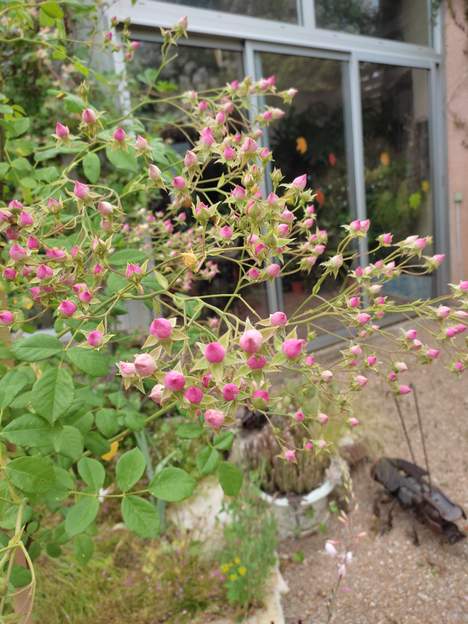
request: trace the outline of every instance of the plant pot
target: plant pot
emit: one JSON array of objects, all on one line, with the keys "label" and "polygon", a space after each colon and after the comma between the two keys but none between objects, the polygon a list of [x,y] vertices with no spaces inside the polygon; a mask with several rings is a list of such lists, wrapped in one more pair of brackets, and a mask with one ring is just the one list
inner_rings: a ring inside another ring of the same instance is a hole
[{"label": "plant pot", "polygon": [[323,483],[317,488],[304,495],[293,495],[281,496],[271,495],[264,492],[260,493],[263,499],[270,504],[277,522],[279,538],[284,539],[308,535],[318,530],[321,525],[326,524],[330,516],[329,505],[331,495],[337,487],[341,485],[348,472],[347,465],[341,458],[333,457],[325,475]]}]

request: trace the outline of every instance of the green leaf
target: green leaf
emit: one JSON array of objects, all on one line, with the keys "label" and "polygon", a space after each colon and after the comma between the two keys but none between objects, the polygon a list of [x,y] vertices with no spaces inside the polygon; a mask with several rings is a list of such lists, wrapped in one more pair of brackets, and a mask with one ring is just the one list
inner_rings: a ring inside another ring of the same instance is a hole
[{"label": "green leaf", "polygon": [[42,9],[50,18],[60,19],[64,17],[63,11],[58,2],[51,1],[41,4]]},{"label": "green leaf", "polygon": [[54,436],[54,447],[56,452],[70,458],[70,459],[75,460],[83,454],[83,437],[81,433],[77,428],[70,426],[65,426]]},{"label": "green leaf", "polygon": [[31,362],[40,361],[51,357],[57,355],[63,351],[63,345],[56,337],[45,334],[38,334],[31,337],[14,342],[12,349],[15,356],[20,360]]},{"label": "green leaf", "polygon": [[115,148],[108,146],[106,149],[106,155],[111,164],[118,169],[132,172],[133,173],[137,173],[139,169],[135,150],[132,148],[125,149],[119,148]]},{"label": "green leaf", "polygon": [[196,423],[185,423],[177,427],[176,431],[176,435],[181,438],[186,439],[194,439],[200,437],[203,433],[204,429]]},{"label": "green leaf", "polygon": [[196,464],[199,471],[202,476],[205,476],[213,472],[216,468],[218,464],[220,459],[220,455],[218,451],[209,447],[205,447],[197,454],[196,459]]},{"label": "green leaf", "polygon": [[91,558],[93,554],[94,550],[94,542],[87,534],[81,534],[77,535],[74,541],[74,553],[76,558],[78,562],[82,564],[86,564]]},{"label": "green leaf", "polygon": [[129,263],[141,263],[149,257],[145,253],[136,249],[123,249],[112,254],[109,259],[109,263],[113,266],[121,267],[125,266]]},{"label": "green leaf", "polygon": [[87,179],[92,183],[96,183],[99,179],[101,167],[99,158],[94,152],[89,152],[83,160],[83,167],[84,173]]},{"label": "green leaf", "polygon": [[96,497],[88,496],[82,496],[78,503],[77,503],[70,508],[65,519],[65,530],[68,535],[72,537],[86,530],[96,517],[99,509],[99,503]]},{"label": "green leaf", "polygon": [[25,414],[9,422],[2,431],[2,436],[11,443],[27,447],[34,447],[49,446],[51,443],[51,434],[52,430],[47,422],[40,417],[30,414]]},{"label": "green leaf", "polygon": [[144,472],[146,464],[143,454],[138,448],[135,448],[123,454],[119,459],[116,466],[116,476],[117,484],[123,492],[130,490],[133,485],[141,478]]},{"label": "green leaf", "polygon": [[29,569],[19,565],[14,564],[12,569],[10,577],[10,581],[14,588],[21,588],[26,586],[30,584],[32,579],[31,573]]},{"label": "green leaf", "polygon": [[126,412],[124,420],[126,426],[132,431],[140,431],[145,427],[146,417],[145,413],[139,412],[135,410],[130,410]]},{"label": "green leaf", "polygon": [[25,387],[29,385],[29,377],[24,371],[18,370],[11,370],[4,375],[0,381],[0,409],[3,409],[11,405],[16,397]]},{"label": "green leaf", "polygon": [[84,457],[78,463],[78,472],[83,481],[96,492],[103,487],[105,477],[105,470],[102,464],[98,461],[92,458]]},{"label": "green leaf", "polygon": [[155,475],[149,485],[150,492],[156,497],[169,502],[179,502],[191,496],[196,486],[196,480],[184,470],[174,467],[163,468],[163,470]]},{"label": "green leaf", "polygon": [[2,122],[6,129],[6,133],[8,138],[15,138],[20,136],[26,132],[30,127],[30,118],[26,117],[18,118]]},{"label": "green leaf", "polygon": [[140,497],[131,495],[126,497],[122,500],[121,509],[122,516],[126,526],[134,533],[143,538],[152,538],[157,536],[159,532],[159,517],[155,506],[148,501]]},{"label": "green leaf", "polygon": [[46,458],[38,456],[31,457],[25,456],[13,460],[8,463],[5,470],[7,478],[12,484],[23,492],[39,494],[46,492],[54,486],[55,480],[53,466]]},{"label": "green leaf", "polygon": [[108,408],[105,408],[98,410],[95,416],[96,425],[98,429],[105,437],[109,438],[113,436],[117,433],[120,428],[119,424],[117,420],[117,414],[115,410]]},{"label": "green leaf", "polygon": [[90,349],[86,349],[79,347],[73,347],[67,351],[67,357],[71,363],[84,372],[93,377],[101,377],[107,375],[109,371],[110,360],[108,355],[102,352]]},{"label": "green leaf", "polygon": [[216,449],[223,450],[229,450],[233,443],[234,438],[234,434],[230,431],[226,431],[216,435],[213,440],[213,444]]},{"label": "green leaf", "polygon": [[60,367],[47,370],[39,380],[34,384],[32,392],[32,404],[35,410],[48,421],[52,423],[65,413],[72,403],[74,396],[74,385],[71,375],[63,368]]},{"label": "green leaf", "polygon": [[101,456],[106,453],[110,450],[110,443],[99,433],[95,431],[89,431],[85,436],[85,444],[86,448],[90,450],[93,454]]},{"label": "green leaf", "polygon": [[218,470],[218,476],[220,484],[224,492],[228,496],[237,496],[241,488],[243,480],[243,475],[238,467],[231,463],[224,461],[220,463]]}]

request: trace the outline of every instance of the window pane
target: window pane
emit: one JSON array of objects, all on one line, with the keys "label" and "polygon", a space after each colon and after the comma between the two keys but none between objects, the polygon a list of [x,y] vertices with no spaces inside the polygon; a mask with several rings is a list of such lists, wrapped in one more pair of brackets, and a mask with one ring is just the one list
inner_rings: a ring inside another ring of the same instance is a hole
[{"label": "window pane", "polygon": [[197,8],[208,9],[253,17],[287,22],[292,23],[298,23],[297,0],[162,0],[172,4],[183,5],[193,8]]},{"label": "window pane", "polygon": [[[430,185],[429,132],[429,92],[428,88],[429,72],[425,70],[367,63],[361,63],[361,75],[367,210],[371,223],[371,237],[386,232],[393,232],[395,242],[413,234],[432,235],[433,230],[432,211],[432,195]],[[403,275],[388,285],[394,293],[406,298],[431,297],[432,278],[428,276],[417,276]],[[413,272],[421,272],[416,268]]]},{"label": "window pane", "polygon": [[[349,186],[347,169],[343,88],[343,62],[334,60],[284,55],[272,53],[260,53],[261,69],[264,76],[275,74],[279,91],[293,86],[299,90],[290,107],[285,107],[286,115],[269,128],[269,142],[274,158],[274,165],[281,169],[285,177],[285,182],[291,182],[295,177],[307,173],[308,184],[317,194],[314,204],[319,227],[327,229],[329,236],[328,249],[336,248],[337,242],[344,235],[340,226],[350,221]],[[285,256],[285,274],[282,280],[284,311],[290,316],[309,295],[321,271],[316,265],[310,272],[297,272],[298,267],[293,258]],[[317,323],[316,329],[322,332],[334,332],[340,328],[335,319],[322,316]],[[322,297],[335,294],[341,286],[341,280],[330,279],[319,292]],[[305,309],[312,308],[322,303],[317,300],[307,300]],[[314,224],[309,231],[313,238],[316,229]],[[277,99],[271,103],[277,106]]]},{"label": "window pane", "polygon": [[430,19],[427,0],[315,0],[316,14],[316,22],[318,27],[345,32],[389,39],[423,45],[429,45],[429,27]]}]

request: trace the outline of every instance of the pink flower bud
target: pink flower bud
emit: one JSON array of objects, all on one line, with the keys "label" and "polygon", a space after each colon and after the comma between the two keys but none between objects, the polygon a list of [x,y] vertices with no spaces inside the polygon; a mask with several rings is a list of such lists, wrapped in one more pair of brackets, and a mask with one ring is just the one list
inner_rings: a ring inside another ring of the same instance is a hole
[{"label": "pink flower bud", "polygon": [[378,237],[378,240],[380,244],[385,246],[390,245],[392,244],[393,238],[393,234],[389,233],[384,233]]},{"label": "pink flower bud", "polygon": [[358,296],[351,296],[347,301],[347,306],[351,308],[356,308],[360,306],[360,297]]},{"label": "pink flower bud", "polygon": [[18,225],[22,227],[28,227],[34,224],[34,220],[31,214],[26,211],[21,211],[18,218]]},{"label": "pink flower bud", "polygon": [[70,132],[68,127],[64,125],[59,122],[57,122],[55,128],[55,133],[58,138],[64,140],[68,139],[70,135]]},{"label": "pink flower bud", "polygon": [[305,344],[305,340],[301,339],[296,339],[288,339],[283,342],[282,347],[282,352],[287,358],[292,359],[296,359],[301,355],[303,348]]},{"label": "pink flower bud", "polygon": [[371,355],[367,357],[367,364],[370,366],[374,366],[377,362],[377,358],[375,355]]},{"label": "pink flower bud", "polygon": [[212,380],[212,375],[210,372],[203,374],[201,381],[202,381],[202,385],[206,388],[208,388]]},{"label": "pink flower bud", "polygon": [[340,254],[333,256],[329,261],[330,266],[334,268],[340,268],[343,264],[343,256]]},{"label": "pink flower bud", "polygon": [[234,148],[230,146],[226,146],[223,151],[223,155],[224,159],[228,161],[233,160],[236,156],[236,152]]},{"label": "pink flower bud", "polygon": [[295,188],[301,191],[305,188],[307,181],[307,176],[308,175],[304,174],[302,175],[297,177],[293,180],[292,185]]},{"label": "pink flower bud", "polygon": [[408,394],[412,392],[412,390],[410,386],[406,385],[400,385],[398,389],[399,394],[402,395]]},{"label": "pink flower bud", "polygon": [[161,180],[161,172],[159,168],[155,165],[154,164],[150,164],[148,168],[148,176],[151,180],[155,181],[157,180]]},{"label": "pink flower bud", "polygon": [[305,418],[304,412],[301,410],[299,410],[295,412],[294,416],[294,420],[297,422],[303,422]]},{"label": "pink flower bud", "polygon": [[198,404],[202,401],[203,397],[203,391],[199,388],[195,386],[189,386],[184,393],[184,397],[189,403],[194,404]]},{"label": "pink flower bud", "polygon": [[252,397],[254,406],[260,409],[264,409],[269,400],[269,393],[265,390],[258,389],[260,390],[256,390],[252,393]]},{"label": "pink flower bud", "polygon": [[81,118],[84,124],[91,125],[95,123],[96,123],[97,117],[94,111],[90,108],[87,108],[82,111]]},{"label": "pink flower bud", "polygon": [[362,348],[358,345],[353,345],[350,347],[350,351],[354,356],[358,356],[362,354]]},{"label": "pink flower bud", "polygon": [[186,186],[186,184],[185,179],[181,176],[175,176],[172,181],[172,184],[175,189],[179,190],[183,190]]},{"label": "pink flower bud", "polygon": [[369,313],[362,312],[358,314],[356,318],[357,322],[361,325],[367,324],[371,319],[371,315],[367,314]]},{"label": "pink flower bud", "polygon": [[333,376],[333,372],[329,370],[325,370],[321,372],[321,377],[324,382],[329,382],[332,380]]},{"label": "pink flower bud", "polygon": [[126,137],[126,133],[124,129],[120,127],[118,127],[113,133],[113,139],[118,142],[121,143],[125,141]]},{"label": "pink flower bud", "polygon": [[92,294],[90,290],[86,289],[82,291],[81,291],[78,296],[79,300],[83,303],[88,303],[90,302],[92,298]]},{"label": "pink flower bud", "polygon": [[312,355],[307,355],[305,359],[305,361],[306,365],[311,366],[315,364],[315,357]]},{"label": "pink flower bud", "polygon": [[124,378],[130,378],[135,376],[136,375],[136,371],[135,366],[133,363],[121,361],[117,364],[119,371],[120,375]]},{"label": "pink flower bud", "polygon": [[76,305],[73,301],[66,299],[59,304],[58,309],[59,313],[63,316],[65,317],[69,317],[73,316],[77,309]]},{"label": "pink flower bud", "polygon": [[304,448],[307,450],[309,450],[313,449],[314,445],[312,441],[308,441],[304,444]]},{"label": "pink flower bud", "polygon": [[405,336],[407,340],[414,340],[417,336],[417,332],[415,329],[411,329],[405,332]]},{"label": "pink flower bud", "polygon": [[246,191],[245,190],[242,186],[236,185],[232,191],[231,194],[235,199],[239,200],[244,199],[246,195]]},{"label": "pink flower bud", "polygon": [[148,377],[152,375],[156,370],[156,363],[153,357],[149,354],[143,353],[145,354],[139,354],[135,356],[134,361],[135,369],[137,374],[142,377]]},{"label": "pink flower bud", "polygon": [[213,342],[208,344],[207,344],[204,350],[204,355],[208,362],[213,363],[219,363],[223,361],[226,353],[224,347],[218,342]]},{"label": "pink flower bud", "polygon": [[360,422],[358,419],[354,417],[350,417],[347,422],[348,422],[349,426],[353,428],[359,426]]},{"label": "pink flower bud", "polygon": [[17,276],[17,270],[12,267],[6,267],[3,271],[3,275],[4,279],[9,280],[14,280]]},{"label": "pink flower bud", "polygon": [[235,401],[240,391],[239,387],[235,384],[233,383],[229,383],[224,385],[222,392],[224,400],[229,401]]},{"label": "pink flower bud", "polygon": [[250,154],[255,153],[258,147],[257,143],[251,138],[247,137],[242,145],[241,150],[242,152]]},{"label": "pink flower bud", "polygon": [[14,243],[9,250],[9,255],[11,259],[15,261],[19,261],[23,259],[27,256],[27,250],[22,247],[18,244]]},{"label": "pink flower bud", "polygon": [[277,228],[278,230],[278,234],[281,236],[286,236],[289,232],[290,226],[286,223],[280,223]]},{"label": "pink flower bud", "polygon": [[259,278],[261,273],[260,272],[256,267],[251,267],[247,272],[248,277],[253,280],[255,280]]},{"label": "pink flower bud", "polygon": [[281,267],[278,263],[273,263],[266,267],[266,272],[269,277],[273,279],[278,277],[279,276],[281,271]]},{"label": "pink flower bud", "polygon": [[8,204],[8,208],[11,210],[20,210],[23,208],[23,204],[19,200],[13,199]]},{"label": "pink flower bud", "polygon": [[250,354],[255,353],[261,348],[263,341],[263,336],[258,330],[252,329],[244,332],[240,339],[239,344],[243,351]]},{"label": "pink flower bud", "polygon": [[358,386],[363,387],[368,384],[368,378],[362,375],[357,375],[354,379],[354,380]]},{"label": "pink flower bud", "polygon": [[209,409],[205,411],[204,417],[205,423],[210,427],[216,430],[220,428],[223,425],[225,417],[224,413],[220,410],[214,409]]},{"label": "pink flower bud", "polygon": [[435,348],[428,348],[426,355],[431,359],[436,359],[438,358],[440,354],[440,350],[439,350]]},{"label": "pink flower bud", "polygon": [[7,310],[3,310],[1,311],[0,312],[0,324],[3,325],[11,325],[14,321],[14,315],[11,311]]},{"label": "pink flower bud", "polygon": [[327,540],[325,544],[325,551],[329,556],[333,558],[337,556],[337,551],[335,547],[333,542],[331,540]]},{"label": "pink flower bud", "polygon": [[152,389],[149,395],[148,395],[150,399],[154,402],[159,405],[161,405],[162,400],[164,391],[164,386],[161,384],[155,384]]},{"label": "pink flower bud", "polygon": [[212,132],[211,128],[205,127],[200,133],[200,141],[204,146],[209,147],[215,142],[215,139]]},{"label": "pink flower bud", "polygon": [[156,337],[161,340],[165,340],[171,337],[173,330],[172,323],[171,325],[170,321],[162,317],[153,320],[150,326],[149,330],[150,334]]},{"label": "pink flower bud", "polygon": [[292,449],[288,449],[284,451],[284,458],[286,461],[291,463],[296,461],[296,451]]},{"label": "pink flower bud", "polygon": [[458,285],[459,289],[466,292],[467,290],[468,292],[468,280],[461,280]]},{"label": "pink flower bud", "polygon": [[399,361],[401,362],[395,362],[394,366],[397,371],[400,372],[406,372],[408,369],[407,363]]},{"label": "pink flower bud", "polygon": [[75,180],[73,193],[77,199],[82,200],[86,199],[89,193],[89,189],[88,185],[85,184]]},{"label": "pink flower bud", "polygon": [[103,216],[108,216],[112,214],[114,209],[111,203],[110,203],[106,201],[100,201],[98,204],[98,212]]},{"label": "pink flower bud", "polygon": [[265,367],[267,363],[267,358],[261,355],[260,356],[256,355],[251,355],[247,360],[247,366],[253,370],[257,370],[261,369]]},{"label": "pink flower bud", "polygon": [[97,347],[101,345],[103,340],[103,334],[101,331],[97,330],[93,330],[87,334],[87,344],[93,347]]},{"label": "pink flower bud", "polygon": [[219,229],[219,234],[223,239],[228,240],[232,238],[233,234],[233,230],[231,226],[227,225],[223,226]]},{"label": "pink flower bud", "polygon": [[317,416],[317,419],[320,424],[323,425],[327,424],[329,417],[327,414],[320,412],[319,412]]},{"label": "pink flower bud", "polygon": [[269,319],[272,326],[284,326],[286,325],[288,321],[287,316],[284,312],[278,311],[270,315]]},{"label": "pink flower bud", "polygon": [[457,361],[453,363],[455,364],[453,365],[456,372],[463,372],[464,368],[464,364],[461,361]]},{"label": "pink flower bud", "polygon": [[177,371],[174,370],[167,372],[164,378],[164,386],[168,389],[174,391],[180,391],[184,388],[185,384],[185,378],[183,374]]},{"label": "pink flower bud", "polygon": [[134,263],[130,263],[126,265],[125,276],[128,278],[134,277],[132,276],[136,275],[140,275],[142,272],[140,265]]},{"label": "pink flower bud", "polygon": [[39,280],[47,279],[53,276],[53,270],[48,266],[44,264],[39,264],[36,270],[36,275]]},{"label": "pink flower bud", "polygon": [[458,331],[456,326],[450,326],[445,329],[445,333],[446,337],[451,338],[452,338],[458,334]]}]

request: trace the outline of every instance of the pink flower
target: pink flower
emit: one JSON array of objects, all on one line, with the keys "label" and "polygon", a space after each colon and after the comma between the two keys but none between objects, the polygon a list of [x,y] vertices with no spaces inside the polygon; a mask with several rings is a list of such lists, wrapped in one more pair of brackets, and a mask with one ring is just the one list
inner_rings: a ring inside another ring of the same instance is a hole
[{"label": "pink flower", "polygon": [[156,363],[153,357],[149,354],[143,353],[145,354],[139,354],[135,356],[134,361],[135,369],[138,375],[142,377],[146,377],[150,376],[155,372],[156,368]]},{"label": "pink flower", "polygon": [[468,280],[461,280],[458,285],[459,289],[463,291],[468,291]]},{"label": "pink flower", "polygon": [[11,259],[15,261],[19,261],[25,258],[27,254],[27,250],[16,243],[14,243],[11,247],[9,251],[9,255]]},{"label": "pink flower", "polygon": [[57,122],[55,128],[55,133],[58,138],[64,140],[68,139],[70,135],[70,132],[68,127],[64,125],[59,122]]},{"label": "pink flower", "polygon": [[251,153],[249,154],[255,153],[258,147],[257,143],[251,138],[247,137],[242,145],[241,150],[245,153]]},{"label": "pink flower", "polygon": [[295,359],[299,357],[305,344],[305,340],[301,339],[296,339],[288,339],[283,342],[282,347],[282,352],[287,358],[291,359]]},{"label": "pink flower", "polygon": [[96,123],[97,117],[94,111],[90,108],[87,108],[82,111],[81,118],[84,124],[91,125],[95,123]]},{"label": "pink flower", "polygon": [[236,152],[234,148],[230,146],[228,146],[224,148],[223,155],[224,159],[228,161],[233,160],[236,156]]},{"label": "pink flower", "polygon": [[34,220],[31,214],[26,211],[21,211],[18,218],[18,222],[19,226],[24,227],[28,227],[34,224]]},{"label": "pink flower", "polygon": [[360,423],[360,422],[357,418],[353,417],[350,417],[347,422],[348,422],[349,426],[353,428],[358,426]]},{"label": "pink flower", "polygon": [[412,340],[416,339],[417,335],[417,331],[415,329],[411,329],[407,331],[406,330],[405,335],[406,339],[411,340]]},{"label": "pink flower", "polygon": [[436,254],[432,256],[431,260],[436,266],[437,267],[441,265],[445,258],[445,254]]},{"label": "pink flower", "polygon": [[162,401],[164,390],[164,385],[160,384],[155,384],[152,389],[149,395],[148,395],[151,400],[157,404],[160,405]]},{"label": "pink flower", "polygon": [[189,402],[193,404],[198,404],[202,401],[203,397],[203,393],[201,389],[195,386],[189,386],[184,393],[184,398]]},{"label": "pink flower", "polygon": [[253,280],[255,280],[259,278],[260,276],[260,271],[255,267],[251,267],[247,272],[248,277]]},{"label": "pink flower", "polygon": [[286,223],[280,223],[278,226],[278,234],[281,236],[286,236],[289,232],[290,226]]},{"label": "pink flower", "polygon": [[152,180],[160,180],[161,178],[161,171],[156,165],[152,164],[150,164],[148,168],[148,177]]},{"label": "pink flower", "polygon": [[240,391],[239,387],[235,384],[233,383],[229,383],[224,385],[222,392],[224,400],[229,401],[235,401]]},{"label": "pink flower", "polygon": [[208,127],[204,127],[200,133],[200,141],[204,146],[209,147],[215,142],[215,139],[213,135],[212,129]]},{"label": "pink flower", "polygon": [[120,374],[123,378],[128,378],[132,377],[136,375],[136,371],[135,366],[133,363],[128,362],[120,361],[117,366],[118,366]]},{"label": "pink flower", "polygon": [[440,350],[439,350],[435,348],[428,348],[426,355],[431,359],[436,359],[438,358],[440,354]]},{"label": "pink flower", "polygon": [[245,190],[242,186],[236,185],[232,191],[231,194],[235,199],[239,200],[244,199],[246,195],[246,191]]},{"label": "pink flower", "polygon": [[219,363],[223,361],[226,353],[224,347],[217,341],[207,344],[204,350],[204,355],[208,362],[213,363]]},{"label": "pink flower", "polygon": [[377,362],[377,358],[375,355],[371,355],[367,357],[367,364],[370,366],[374,366]]},{"label": "pink flower", "polygon": [[46,279],[47,279],[53,276],[53,271],[49,266],[42,264],[41,264],[37,267],[36,274],[37,278],[41,280]]},{"label": "pink flower", "polygon": [[437,308],[436,313],[437,317],[442,319],[448,317],[451,311],[451,308],[447,306],[441,305]]},{"label": "pink flower", "polygon": [[17,270],[12,267],[6,267],[3,272],[3,277],[7,280],[14,280],[17,276]]},{"label": "pink flower", "polygon": [[75,181],[74,185],[74,189],[73,192],[76,198],[80,200],[84,200],[88,195],[89,193],[89,189],[88,185],[85,184],[78,181]]},{"label": "pink flower", "polygon": [[208,388],[212,380],[212,375],[210,372],[203,374],[201,381],[202,381],[202,385],[206,388]]},{"label": "pink flower", "polygon": [[269,319],[272,326],[284,326],[287,324],[288,320],[287,316],[284,312],[280,311],[278,311],[270,315]]},{"label": "pink flower", "polygon": [[121,143],[125,141],[126,137],[126,133],[124,129],[120,127],[119,127],[114,131],[113,135],[113,139],[118,142]]},{"label": "pink flower", "polygon": [[291,463],[296,461],[296,451],[292,449],[288,449],[284,451],[284,458],[286,461]]},{"label": "pink flower", "polygon": [[404,362],[398,361],[400,362],[395,362],[394,366],[397,371],[400,372],[406,372],[408,369],[408,367],[406,363]]},{"label": "pink flower", "polygon": [[174,391],[180,391],[184,388],[185,384],[185,378],[183,374],[177,371],[174,370],[167,372],[164,378],[164,386],[168,389]]},{"label": "pink flower", "polygon": [[192,167],[196,165],[198,161],[197,156],[193,151],[189,150],[190,151],[187,151],[184,157],[184,166],[188,167],[188,168]]},{"label": "pink flower", "polygon": [[324,382],[329,382],[332,380],[333,376],[333,372],[329,370],[325,370],[321,372],[321,377]]},{"label": "pink flower", "polygon": [[329,418],[330,417],[326,414],[321,412],[319,412],[317,416],[317,420],[318,420],[320,424],[324,425],[328,422]]},{"label": "pink flower", "polygon": [[11,325],[14,321],[14,315],[11,311],[7,310],[3,310],[1,311],[0,312],[0,324],[3,325]]},{"label": "pink flower", "polygon": [[149,330],[150,334],[156,337],[161,340],[165,340],[171,337],[173,330],[172,323],[171,325],[170,321],[162,317],[154,319],[151,324]]},{"label": "pink flower", "polygon": [[125,275],[127,278],[131,278],[132,276],[141,274],[142,270],[140,266],[138,264],[130,263],[126,266]]},{"label": "pink flower", "polygon": [[301,410],[297,410],[294,415],[294,420],[295,418],[296,422],[303,422],[305,418],[304,412]]},{"label": "pink flower", "polygon": [[267,358],[261,355],[260,356],[256,355],[251,355],[247,360],[247,366],[253,370],[256,370],[264,368],[267,363]]},{"label": "pink flower", "polygon": [[400,385],[398,389],[399,394],[402,395],[408,394],[412,392],[412,390],[410,386],[406,385]]},{"label": "pink flower", "polygon": [[8,204],[8,208],[11,210],[20,210],[23,208],[23,204],[19,200],[13,199]]},{"label": "pink flower", "polygon": [[315,364],[315,357],[312,355],[307,355],[305,359],[305,361],[306,365],[311,366]]},{"label": "pink flower", "polygon": [[183,190],[186,186],[186,184],[185,179],[181,176],[175,176],[172,181],[172,184],[175,189],[179,190]]},{"label": "pink flower", "polygon": [[361,325],[367,324],[370,321],[371,317],[368,313],[362,312],[358,314],[356,318],[357,322]]},{"label": "pink flower", "polygon": [[304,444],[304,448],[307,450],[309,450],[313,449],[314,445],[312,441],[308,441]]},{"label": "pink flower", "polygon": [[358,356],[362,354],[362,348],[358,345],[353,345],[350,347],[350,351],[354,356]]},{"label": "pink flower", "polygon": [[451,338],[457,335],[458,333],[457,327],[455,326],[450,326],[445,329],[445,333],[446,337]]},{"label": "pink flower", "polygon": [[268,391],[259,389],[252,392],[252,399],[253,405],[259,409],[265,409],[270,397]]},{"label": "pink flower", "polygon": [[459,372],[463,372],[464,368],[464,364],[460,361],[456,361],[453,366],[454,366],[455,371]]},{"label": "pink flower", "polygon": [[99,213],[103,216],[108,216],[112,214],[113,212],[113,205],[106,201],[100,201],[98,204],[98,209]]},{"label": "pink flower", "polygon": [[65,317],[69,317],[73,316],[77,309],[76,305],[73,301],[66,299],[59,304],[58,309],[59,313],[63,316]]},{"label": "pink flower", "polygon": [[103,334],[101,331],[97,330],[93,330],[87,334],[87,344],[93,347],[97,347],[101,345],[103,340]]},{"label": "pink flower", "polygon": [[358,386],[363,387],[368,384],[368,378],[362,375],[357,375],[354,380]]},{"label": "pink flower", "polygon": [[393,234],[391,233],[385,233],[381,235],[378,238],[379,243],[384,246],[391,245],[393,240]]},{"label": "pink flower", "polygon": [[263,337],[259,330],[251,329],[244,332],[240,339],[239,343],[242,350],[247,353],[252,354],[257,352],[261,348],[263,341]]},{"label": "pink flower", "polygon": [[304,174],[302,175],[297,177],[293,180],[292,185],[295,188],[302,191],[305,187],[307,182],[307,176],[308,175]]},{"label": "pink flower", "polygon": [[266,267],[266,272],[269,277],[273,279],[273,278],[277,278],[280,274],[281,270],[281,266],[277,263],[273,263]]},{"label": "pink flower", "polygon": [[204,415],[204,419],[207,425],[216,430],[220,428],[223,425],[225,417],[224,413],[220,410],[214,409],[207,409]]},{"label": "pink flower", "polygon": [[225,225],[219,229],[219,234],[223,239],[228,240],[232,238],[233,234],[233,230],[231,226],[227,225]]},{"label": "pink flower", "polygon": [[358,296],[351,296],[347,301],[347,306],[351,308],[356,308],[360,306],[360,297]]}]

